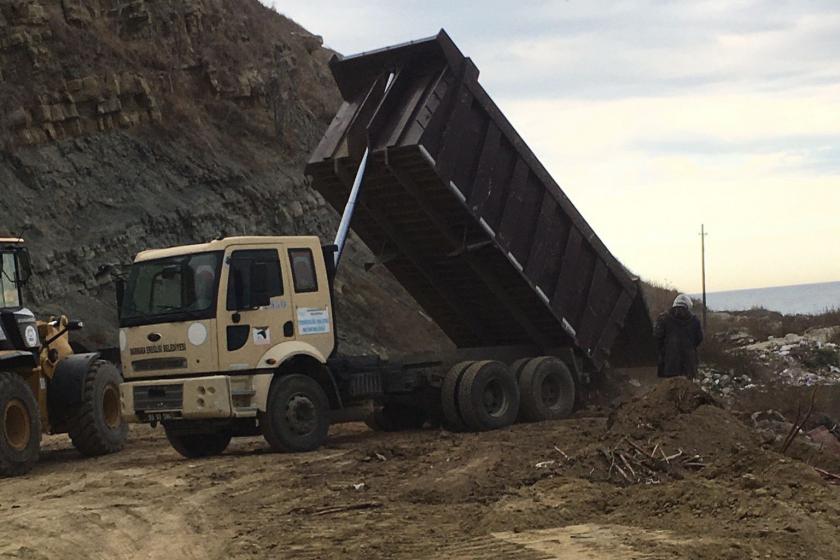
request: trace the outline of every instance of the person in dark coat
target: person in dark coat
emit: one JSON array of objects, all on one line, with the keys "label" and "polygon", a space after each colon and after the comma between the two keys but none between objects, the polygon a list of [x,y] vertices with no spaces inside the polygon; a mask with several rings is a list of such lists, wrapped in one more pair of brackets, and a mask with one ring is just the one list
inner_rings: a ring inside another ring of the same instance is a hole
[{"label": "person in dark coat", "polygon": [[698,365],[697,348],[703,339],[702,327],[698,318],[691,312],[692,302],[689,296],[681,294],[674,300],[672,308],[658,317],[655,324],[654,333],[658,350],[658,377],[666,377],[685,376],[692,379],[696,374]]}]

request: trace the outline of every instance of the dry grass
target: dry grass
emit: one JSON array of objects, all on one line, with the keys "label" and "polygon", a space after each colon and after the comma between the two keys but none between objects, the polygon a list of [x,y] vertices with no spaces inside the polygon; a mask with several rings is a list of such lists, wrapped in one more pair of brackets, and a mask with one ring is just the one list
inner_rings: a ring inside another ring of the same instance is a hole
[{"label": "dry grass", "polygon": [[[786,332],[793,332],[800,333],[811,328],[818,328],[840,326],[840,308],[834,308],[817,315],[787,315],[782,317],[782,325]],[[835,342],[840,342],[840,337],[836,337]]]},{"label": "dry grass", "polygon": [[642,287],[643,293],[647,302],[651,317],[654,319],[664,312],[671,308],[674,299],[681,293],[672,286],[652,282],[642,281]]}]

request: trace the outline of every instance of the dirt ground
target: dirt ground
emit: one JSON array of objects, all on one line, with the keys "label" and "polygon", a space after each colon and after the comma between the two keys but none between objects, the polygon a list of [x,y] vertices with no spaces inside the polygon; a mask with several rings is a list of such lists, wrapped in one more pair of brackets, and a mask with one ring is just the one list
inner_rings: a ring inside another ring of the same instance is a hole
[{"label": "dirt ground", "polygon": [[[645,559],[840,558],[836,521],[840,512],[840,487],[827,483],[810,466],[762,448],[749,428],[687,384],[665,383],[649,394],[630,401],[607,417],[582,415],[571,420],[525,425],[483,434],[455,434],[434,430],[376,434],[361,424],[335,425],[325,448],[310,454],[273,454],[260,437],[237,440],[223,456],[201,460],[184,460],[169,447],[160,430],[135,426],[125,452],[97,459],[82,459],[62,436],[47,438],[41,463],[26,477],[0,480],[0,557],[29,558],[351,558],[542,558]],[[635,449],[657,451],[655,464]],[[822,457],[824,467],[837,469],[836,458]]]}]

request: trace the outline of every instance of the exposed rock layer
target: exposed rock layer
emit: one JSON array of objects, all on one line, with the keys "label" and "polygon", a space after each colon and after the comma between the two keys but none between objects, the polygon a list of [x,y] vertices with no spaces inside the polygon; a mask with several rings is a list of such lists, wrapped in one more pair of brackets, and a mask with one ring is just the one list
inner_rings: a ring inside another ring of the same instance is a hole
[{"label": "exposed rock layer", "polygon": [[[136,252],[145,248],[206,241],[219,235],[315,233],[330,240],[338,218],[302,174],[304,163],[338,106],[339,98],[325,63],[332,54],[321,46],[321,39],[253,0],[66,0],[48,3],[35,0],[0,0],[0,183],[3,220],[0,233],[15,234],[23,231],[32,251],[36,275],[28,286],[30,304],[43,314],[63,311],[87,321],[88,329],[80,341],[89,346],[112,345],[116,337],[112,279],[94,275],[101,264],[129,262]],[[395,281],[377,267],[366,274],[361,265],[373,258],[359,242],[350,249],[338,283],[338,316],[346,349],[394,352],[436,349],[449,344]]]}]

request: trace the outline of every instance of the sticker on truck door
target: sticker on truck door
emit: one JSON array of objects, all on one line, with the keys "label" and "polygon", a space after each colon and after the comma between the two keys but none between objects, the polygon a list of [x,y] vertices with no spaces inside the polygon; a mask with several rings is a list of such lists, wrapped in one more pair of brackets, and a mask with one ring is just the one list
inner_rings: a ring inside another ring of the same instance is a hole
[{"label": "sticker on truck door", "polygon": [[330,332],[330,323],[327,308],[306,308],[302,307],[297,309],[297,314],[298,332],[302,335],[324,334]]},{"label": "sticker on truck door", "polygon": [[270,345],[271,341],[270,335],[270,331],[269,327],[253,327],[253,341],[254,345]]}]

